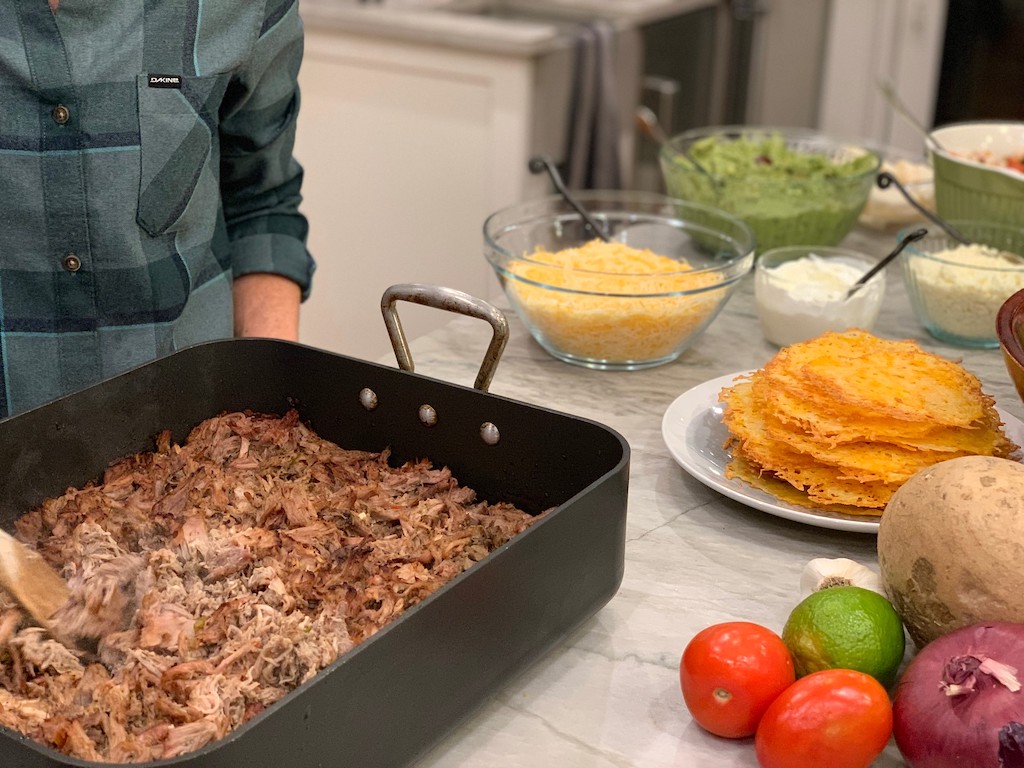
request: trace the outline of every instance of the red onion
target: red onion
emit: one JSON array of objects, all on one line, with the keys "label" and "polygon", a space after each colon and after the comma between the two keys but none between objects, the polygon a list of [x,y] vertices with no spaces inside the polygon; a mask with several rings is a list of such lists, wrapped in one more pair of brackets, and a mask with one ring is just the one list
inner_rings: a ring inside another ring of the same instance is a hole
[{"label": "red onion", "polygon": [[1017,676],[1024,678],[1024,623],[993,622],[973,625],[948,633],[926,645],[910,663],[900,680],[894,698],[894,736],[900,752],[912,768],[1024,768],[1024,694]]}]

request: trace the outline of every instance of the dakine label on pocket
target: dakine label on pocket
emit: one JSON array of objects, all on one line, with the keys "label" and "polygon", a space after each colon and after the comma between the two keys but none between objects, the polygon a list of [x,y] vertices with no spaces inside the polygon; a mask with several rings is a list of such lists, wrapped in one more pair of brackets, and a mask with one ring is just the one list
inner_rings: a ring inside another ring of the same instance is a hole
[{"label": "dakine label on pocket", "polygon": [[148,77],[148,85],[152,88],[169,88],[180,89],[182,84],[182,77],[179,75],[151,74]]}]

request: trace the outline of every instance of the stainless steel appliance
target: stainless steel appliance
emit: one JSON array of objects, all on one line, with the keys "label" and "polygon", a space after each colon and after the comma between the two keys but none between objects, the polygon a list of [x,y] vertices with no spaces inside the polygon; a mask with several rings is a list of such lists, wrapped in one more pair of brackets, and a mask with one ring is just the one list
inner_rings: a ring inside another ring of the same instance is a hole
[{"label": "stainless steel appliance", "polygon": [[[652,21],[640,27],[643,55],[643,72],[641,104],[653,112],[664,132],[670,136],[689,128],[721,124],[741,124],[746,122],[752,58],[757,26],[761,16],[767,12],[763,0],[717,0],[678,14]],[[655,142],[642,139],[637,141],[634,188],[663,191]]]}]

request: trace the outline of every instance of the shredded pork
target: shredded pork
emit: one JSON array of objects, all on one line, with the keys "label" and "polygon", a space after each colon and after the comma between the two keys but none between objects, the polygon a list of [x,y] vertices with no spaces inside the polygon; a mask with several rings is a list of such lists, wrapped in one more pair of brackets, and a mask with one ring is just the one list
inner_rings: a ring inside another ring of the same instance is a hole
[{"label": "shredded pork", "polygon": [[101,481],[50,500],[17,521],[17,537],[33,546],[67,578],[73,596],[56,623],[64,640],[92,646],[94,654],[76,653],[27,621],[8,596],[0,591],[0,723],[82,760],[127,763],[179,756],[206,745],[257,714],[537,520],[509,504],[479,502],[474,492],[425,460],[394,468],[387,454],[345,450],[317,436],[292,412],[283,417],[245,413],[225,414],[199,424],[183,445],[172,444],[168,432],[158,437],[156,450],[120,460],[108,469]]}]

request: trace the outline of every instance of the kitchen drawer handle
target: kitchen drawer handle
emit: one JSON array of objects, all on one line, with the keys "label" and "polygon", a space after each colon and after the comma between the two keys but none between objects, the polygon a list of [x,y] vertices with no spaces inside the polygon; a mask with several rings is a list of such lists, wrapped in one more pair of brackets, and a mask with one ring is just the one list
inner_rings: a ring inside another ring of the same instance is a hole
[{"label": "kitchen drawer handle", "polygon": [[399,367],[403,370],[411,372],[415,370],[410,350],[395,304],[401,300],[485,320],[492,326],[492,337],[477,375],[474,388],[487,392],[502,353],[508,340],[509,330],[507,319],[502,312],[490,304],[467,293],[446,287],[416,283],[392,285],[385,291],[381,300],[381,309]]}]

